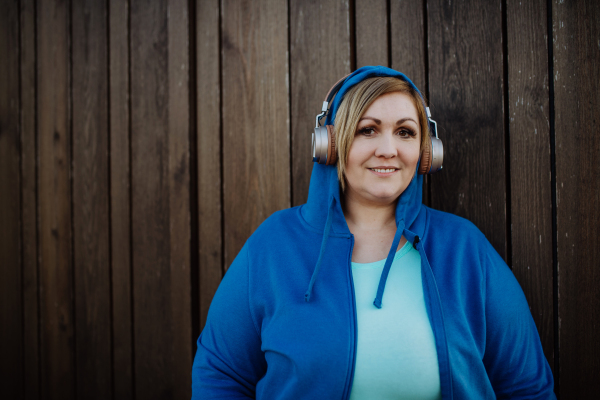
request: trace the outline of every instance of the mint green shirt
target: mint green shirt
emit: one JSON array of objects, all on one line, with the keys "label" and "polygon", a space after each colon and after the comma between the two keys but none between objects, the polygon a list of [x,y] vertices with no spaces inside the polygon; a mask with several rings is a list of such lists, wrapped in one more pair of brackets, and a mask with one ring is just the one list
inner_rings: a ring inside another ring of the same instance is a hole
[{"label": "mint green shirt", "polygon": [[354,378],[350,400],[378,399],[413,399],[441,399],[441,393],[438,362],[433,333],[426,310],[421,279],[421,265],[419,252],[407,242],[396,254],[389,273],[382,302],[382,308],[378,309],[373,305],[385,260],[369,263],[351,263],[355,292],[358,330],[356,362]]}]

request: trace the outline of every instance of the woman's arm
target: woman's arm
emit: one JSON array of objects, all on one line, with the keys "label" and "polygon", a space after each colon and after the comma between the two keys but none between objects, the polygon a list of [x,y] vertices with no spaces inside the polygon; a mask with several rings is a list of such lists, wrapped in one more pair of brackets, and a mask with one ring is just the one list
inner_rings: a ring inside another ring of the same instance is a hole
[{"label": "woman's arm", "polygon": [[489,245],[487,274],[486,279],[486,342],[484,362],[490,380],[498,399],[555,399],[552,372],[544,355],[537,330],[522,290],[512,272],[493,248]]},{"label": "woman's arm", "polygon": [[255,386],[266,370],[266,363],[262,352],[259,332],[250,312],[248,286],[249,262],[246,245],[242,249],[225,275],[212,301],[205,326],[198,340],[198,347],[192,370],[192,399],[201,399],[206,400],[215,398],[240,399],[255,399]]}]

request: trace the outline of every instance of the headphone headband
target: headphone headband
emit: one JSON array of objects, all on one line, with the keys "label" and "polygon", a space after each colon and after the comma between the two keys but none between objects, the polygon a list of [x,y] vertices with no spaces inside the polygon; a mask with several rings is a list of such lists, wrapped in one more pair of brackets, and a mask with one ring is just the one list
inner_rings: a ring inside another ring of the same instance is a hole
[{"label": "headphone headband", "polygon": [[337,93],[345,81],[345,79],[351,74],[347,74],[336,82],[330,89],[327,94],[323,103],[322,108],[322,112],[317,116],[316,123],[316,128],[318,128],[320,123],[320,119],[327,114],[329,104],[332,99]]}]

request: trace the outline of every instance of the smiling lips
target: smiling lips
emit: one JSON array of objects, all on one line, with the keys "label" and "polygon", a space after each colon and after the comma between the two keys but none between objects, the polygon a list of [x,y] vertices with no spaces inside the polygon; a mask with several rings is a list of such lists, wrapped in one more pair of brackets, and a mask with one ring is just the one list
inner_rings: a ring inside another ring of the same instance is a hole
[{"label": "smiling lips", "polygon": [[375,168],[369,168],[370,170],[375,172],[378,173],[383,173],[385,174],[394,172],[399,169],[391,167],[377,167]]}]

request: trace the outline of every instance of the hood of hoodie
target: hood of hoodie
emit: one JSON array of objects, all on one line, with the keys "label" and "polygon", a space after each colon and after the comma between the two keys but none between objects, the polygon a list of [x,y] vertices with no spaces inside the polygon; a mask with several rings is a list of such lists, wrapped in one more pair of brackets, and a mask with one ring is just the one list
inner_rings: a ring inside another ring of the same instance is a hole
[{"label": "hood of hoodie", "polygon": [[[327,166],[322,164],[314,163],[310,181],[308,201],[302,210],[303,216],[308,223],[319,230],[323,230],[329,217],[331,218],[331,230],[337,234],[350,234],[341,208],[340,187],[337,170],[337,166]],[[418,88],[402,73],[383,66],[366,66],[355,71],[347,77],[330,105],[325,124],[334,125],[335,115],[344,96],[350,88],[365,79],[378,76],[387,77],[396,77],[407,82],[420,94]],[[421,209],[422,197],[423,176],[416,173],[418,165],[413,178],[408,186],[399,198],[396,208],[395,218],[397,226],[410,229]],[[328,215],[331,210],[332,215]]]},{"label": "hood of hoodie", "polygon": [[[317,229],[323,231],[323,237],[319,254],[314,270],[305,295],[305,301],[309,302],[311,297],[314,284],[318,276],[327,247],[328,238],[332,234],[351,235],[341,207],[340,190],[340,185],[337,172],[337,166],[328,166],[315,163],[313,167],[309,189],[309,197],[307,203],[302,209],[302,215],[307,222]],[[396,206],[395,217],[397,228],[383,270],[374,303],[376,307],[381,308],[384,289],[386,282],[396,250],[403,235],[416,247],[419,240],[417,233],[422,234],[418,229],[412,228],[421,210],[423,177],[417,173],[418,165],[414,176],[408,186],[400,196]],[[403,74],[387,67],[378,66],[360,68],[346,78],[329,108],[329,112],[326,119],[326,124],[333,124],[337,110],[344,96],[351,87],[367,78],[381,76],[398,78],[407,82],[420,94],[415,85]]]}]

